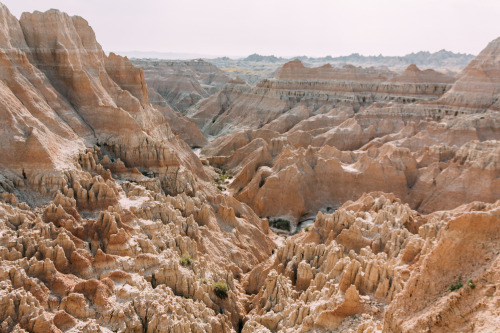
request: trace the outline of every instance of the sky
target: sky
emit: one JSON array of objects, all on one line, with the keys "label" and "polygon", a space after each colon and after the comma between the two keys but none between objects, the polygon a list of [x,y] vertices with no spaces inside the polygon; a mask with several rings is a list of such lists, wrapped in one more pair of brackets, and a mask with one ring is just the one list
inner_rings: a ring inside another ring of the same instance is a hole
[{"label": "sky", "polygon": [[456,52],[477,54],[492,40],[500,36],[500,0],[294,0],[140,0],[1,0],[18,19],[22,12],[55,8],[85,18],[93,28],[99,42],[105,51],[149,51],[235,57],[258,53],[264,55],[289,56],[338,56],[359,53],[363,55],[404,55],[412,52],[425,51],[433,52],[444,49]]}]

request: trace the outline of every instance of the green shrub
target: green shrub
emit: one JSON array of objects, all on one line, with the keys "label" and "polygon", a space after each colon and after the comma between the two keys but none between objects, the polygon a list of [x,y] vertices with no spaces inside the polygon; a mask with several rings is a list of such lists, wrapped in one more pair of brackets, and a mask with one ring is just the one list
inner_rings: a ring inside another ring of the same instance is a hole
[{"label": "green shrub", "polygon": [[194,260],[189,254],[186,254],[182,255],[179,261],[180,265],[185,267],[186,266],[190,266],[194,261]]},{"label": "green shrub", "polygon": [[476,285],[475,287],[475,284],[474,284],[472,279],[469,279],[467,285],[468,283],[468,285],[471,289],[475,289]]},{"label": "green shrub", "polygon": [[228,171],[223,168],[219,169],[220,168],[216,168],[215,171],[217,174],[217,178],[213,179],[214,183],[219,186],[218,187],[220,190],[222,186],[222,185],[230,183],[228,181],[228,179],[233,179],[233,175]]},{"label": "green shrub", "polygon": [[224,299],[228,297],[228,289],[227,284],[223,281],[218,281],[220,282],[215,282],[212,284],[212,288],[216,296],[222,299]]},{"label": "green shrub", "polygon": [[450,284],[449,291],[451,291],[452,292],[461,288],[462,288],[463,284],[460,276],[451,286]]},{"label": "green shrub", "polygon": [[285,230],[290,231],[290,223],[289,221],[284,219],[278,218],[279,219],[272,220],[269,222],[272,227],[282,230]]},{"label": "green shrub", "polygon": [[309,232],[311,227],[309,226],[307,226],[304,230],[305,232]]}]

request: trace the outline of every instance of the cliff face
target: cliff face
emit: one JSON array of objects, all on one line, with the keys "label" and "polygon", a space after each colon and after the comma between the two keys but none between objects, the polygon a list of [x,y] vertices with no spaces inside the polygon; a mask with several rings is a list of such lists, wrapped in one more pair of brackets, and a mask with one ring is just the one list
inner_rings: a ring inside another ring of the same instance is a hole
[{"label": "cliff face", "polygon": [[347,66],[338,69],[328,65],[315,68],[305,67],[298,59],[284,65],[277,73],[275,79],[263,80],[253,88],[237,81],[231,81],[215,96],[200,103],[198,110],[190,117],[205,134],[215,136],[225,135],[239,130],[259,128],[300,104],[305,105],[315,114],[320,113],[327,109],[342,106],[349,106],[356,110],[379,104],[385,105],[393,103],[404,105],[420,101],[429,101],[437,99],[450,89],[454,79],[446,75],[431,70],[421,71],[413,65],[399,75],[388,70]]},{"label": "cliff face", "polygon": [[473,112],[479,110],[481,111],[489,109],[500,112],[500,37],[493,41],[475,58],[470,63],[460,74],[452,89],[436,102],[439,105],[443,105],[450,108],[463,109],[469,112]]},{"label": "cliff face", "polygon": [[[69,330],[142,332],[152,330],[229,332],[238,325],[245,313],[245,301],[238,278],[269,256],[275,245],[268,234],[267,224],[256,216],[250,208],[234,199],[219,194],[209,182],[202,164],[186,143],[174,134],[168,122],[175,126],[177,131],[190,130],[191,123],[166,107],[158,109],[150,104],[143,72],[127,59],[113,54],[105,55],[86,21],[54,10],[23,14],[19,21],[0,4],[0,122],[0,272],[0,331],[60,332]],[[212,285],[215,281],[227,286],[226,296],[217,296]],[[194,133],[190,140],[205,140],[199,131]]]},{"label": "cliff face", "polygon": [[[19,22],[2,5],[1,16],[4,23],[2,31],[2,84],[3,108],[2,119],[7,126],[2,127],[2,166],[19,177],[25,177],[29,183],[33,183],[38,174],[74,168],[73,161],[87,146],[99,145],[114,158],[119,158],[129,166],[146,170],[152,168],[162,175],[162,181],[166,190],[173,181],[171,173],[182,165],[187,172],[200,174],[201,165],[185,144],[174,136],[164,116],[149,104],[143,72],[131,64],[127,59],[111,54],[107,57],[96,40],[93,32],[84,19],[70,16],[55,10],[44,13],[24,13]],[[175,193],[175,187],[167,190]]]},{"label": "cliff face", "polygon": [[[493,202],[500,196],[499,171],[497,158],[500,135],[500,117],[494,106],[498,60],[497,44],[495,40],[466,68],[455,84],[453,78],[432,70],[421,70],[413,64],[399,75],[372,68],[365,69],[352,66],[337,68],[327,66],[307,68],[298,60],[285,64],[273,80],[264,80],[254,88],[237,81],[228,83],[219,94],[201,104],[198,112],[191,117],[206,134],[218,136],[201,151],[214,163],[232,171],[236,176],[229,188],[233,195],[250,206],[261,216],[285,217],[295,223],[315,214],[318,209],[337,206],[348,200],[353,200],[366,192],[378,190],[394,193],[414,209],[427,213],[440,209],[451,209],[474,200]],[[475,187],[470,192],[465,187]],[[478,75],[479,68],[483,75]]]},{"label": "cliff face", "polygon": [[135,59],[132,64],[142,69],[146,74],[146,80],[149,90],[150,99],[153,104],[162,106],[169,105],[179,112],[186,113],[188,109],[203,99],[218,92],[220,89],[229,79],[222,71],[212,64],[201,59],[188,61],[149,60],[141,59]]}]

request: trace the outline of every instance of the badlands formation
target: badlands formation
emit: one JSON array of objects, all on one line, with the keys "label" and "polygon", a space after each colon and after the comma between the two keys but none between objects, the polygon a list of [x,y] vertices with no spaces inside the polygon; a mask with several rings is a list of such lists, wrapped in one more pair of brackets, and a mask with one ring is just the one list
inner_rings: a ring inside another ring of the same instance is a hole
[{"label": "badlands formation", "polygon": [[[402,72],[351,66],[310,68],[295,60],[285,64],[274,76],[253,86],[238,78],[229,79],[214,66],[202,61],[174,62],[128,59],[112,53],[106,56],[85,19],[55,11],[24,13],[18,20],[0,3],[0,332],[492,332],[500,330],[500,39],[493,41],[456,78],[412,65]],[[304,219],[315,221],[301,231]],[[200,158],[192,149],[202,147]],[[288,224],[290,231],[275,229]]]},{"label": "badlands formation", "polygon": [[169,105],[179,112],[186,113],[188,109],[196,104],[197,102],[218,92],[229,79],[220,69],[210,63],[200,59],[188,61],[176,61],[133,59],[132,63],[143,70],[145,74],[150,102],[155,105]]}]

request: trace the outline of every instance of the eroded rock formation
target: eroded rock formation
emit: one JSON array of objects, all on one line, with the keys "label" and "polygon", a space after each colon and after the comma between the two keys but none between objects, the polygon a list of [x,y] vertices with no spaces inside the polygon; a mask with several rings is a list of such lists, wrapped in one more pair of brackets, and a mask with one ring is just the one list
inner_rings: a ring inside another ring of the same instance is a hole
[{"label": "eroded rock formation", "polygon": [[[500,119],[497,106],[498,42],[494,41],[463,72],[457,81],[443,74],[411,66],[400,74],[377,68],[334,67],[307,68],[297,61],[285,65],[274,80],[265,80],[253,88],[237,78],[230,81],[216,94],[226,78],[210,65],[198,61],[158,66],[182,66],[181,73],[160,72],[158,85],[164,76],[178,91],[157,102],[142,70],[127,59],[113,54],[106,57],[86,20],[56,11],[24,13],[19,21],[0,3],[0,183],[0,332],[335,332],[496,331],[500,326],[498,304],[500,193]],[[206,134],[217,136],[209,142],[191,122],[168,106],[173,102],[194,112],[193,120]],[[266,216],[290,219],[292,232],[280,231]],[[296,222],[315,216],[314,224],[303,230]],[[201,161],[185,142],[194,147],[205,145]],[[189,91],[200,86],[200,100]],[[227,191],[217,181],[227,181]]]},{"label": "eroded rock formation", "polygon": [[324,113],[333,108],[341,106],[350,106],[356,111],[376,103],[386,104],[392,102],[405,104],[420,101],[434,100],[450,89],[454,79],[446,75],[431,70],[421,71],[415,66],[411,66],[400,75],[384,69],[355,67],[347,65],[342,68],[334,68],[328,64],[314,69],[305,67],[298,59],[285,64],[279,71],[274,79],[264,80],[252,87],[239,80],[232,80],[216,95],[200,103],[198,110],[190,117],[205,134],[217,136],[229,134],[244,129],[257,129],[278,118],[283,114],[300,104],[307,106],[314,114]]},{"label": "eroded rock formation", "polygon": [[493,202],[500,197],[500,189],[498,164],[500,131],[500,116],[493,101],[497,90],[498,52],[496,39],[463,71],[455,84],[453,78],[432,70],[421,70],[413,65],[398,74],[371,68],[365,69],[349,66],[340,69],[329,66],[307,68],[298,60],[286,64],[276,75],[276,79],[263,81],[253,88],[241,82],[231,82],[217,95],[203,102],[192,120],[206,133],[218,136],[201,151],[214,164],[229,170],[237,176],[229,187],[231,193],[239,200],[249,204],[260,216],[280,217],[288,219],[294,223],[314,216],[318,210],[338,206],[347,200],[354,200],[366,192],[379,190],[393,193],[419,211],[428,213],[441,209],[451,209],[474,200]]},{"label": "eroded rock formation", "polygon": [[222,71],[212,64],[201,59],[185,61],[150,60],[136,59],[132,61],[134,65],[142,69],[145,73],[149,90],[149,97],[152,104],[163,106],[169,105],[179,112],[185,113],[199,101],[219,91],[223,85],[230,80]]},{"label": "eroded rock formation", "polygon": [[[498,309],[495,304],[499,297],[494,280],[498,270],[498,228],[500,201],[494,204],[473,203],[449,212],[422,216],[390,195],[379,193],[364,194],[357,202],[347,202],[333,214],[319,213],[312,228],[289,239],[265,262],[256,267],[247,277],[245,289],[252,294],[257,292],[252,301],[252,307],[245,328],[284,332],[410,332],[428,330],[441,332],[458,331],[481,331],[498,327]],[[457,290],[450,291],[450,286],[457,286]],[[457,281],[464,282],[458,288]]]},{"label": "eroded rock formation", "polygon": [[[0,114],[2,118],[0,156],[0,254],[2,262],[0,270],[0,330],[4,332],[117,331],[130,332],[163,331],[180,332],[191,331],[231,332],[244,319],[246,299],[238,280],[254,266],[267,258],[276,246],[270,237],[266,221],[259,219],[249,207],[230,197],[220,195],[210,183],[200,161],[185,142],[175,136],[168,123],[179,128],[183,122],[175,120],[176,115],[151,107],[143,72],[126,59],[113,54],[105,56],[86,20],[54,10],[23,14],[19,22],[4,5],[0,5],[2,56]],[[228,288],[225,295],[216,294],[213,285],[218,281]]]}]

